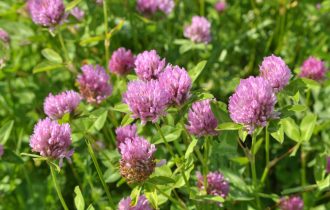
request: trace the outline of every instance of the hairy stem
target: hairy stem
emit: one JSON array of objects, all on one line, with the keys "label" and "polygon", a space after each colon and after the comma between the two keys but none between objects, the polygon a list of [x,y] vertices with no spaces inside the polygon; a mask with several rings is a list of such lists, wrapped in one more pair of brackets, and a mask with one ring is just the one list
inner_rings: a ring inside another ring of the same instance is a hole
[{"label": "hairy stem", "polygon": [[208,166],[208,162],[209,148],[209,137],[205,137],[204,148],[204,160],[203,171],[204,177],[203,175],[204,179],[204,186],[206,193],[207,191],[207,187],[208,183],[207,182]]},{"label": "hairy stem", "polygon": [[256,137],[256,133],[253,133],[252,136],[252,140],[251,155],[251,159],[250,164],[251,162],[251,168],[253,184],[254,187],[256,200],[258,209],[261,209],[260,200],[257,190],[258,190],[257,181],[256,167],[255,162],[255,155]]},{"label": "hairy stem", "polygon": [[103,187],[105,191],[111,207],[114,210],[115,208],[115,206],[112,199],[111,195],[105,182],[103,176],[103,174],[100,168],[94,152],[90,141],[89,138],[86,138],[86,142],[88,149],[90,155],[93,161],[94,165],[96,169],[100,180]]},{"label": "hairy stem", "polygon": [[161,194],[163,195],[167,198],[172,202],[178,206],[179,206],[183,209],[187,209],[183,204],[179,202],[175,199],[169,195],[158,188],[157,185],[154,185],[155,189]]},{"label": "hairy stem", "polygon": [[66,204],[61,192],[60,188],[57,182],[56,175],[53,166],[48,162],[47,162],[50,168],[52,179],[57,193],[59,198],[64,210],[68,210],[68,208],[67,204]]},{"label": "hairy stem", "polygon": [[103,3],[103,11],[104,19],[105,35],[104,39],[105,55],[105,61],[106,67],[108,70],[107,66],[108,68],[108,61],[110,54],[109,55],[110,40],[108,36],[108,16],[107,9],[108,11],[107,4],[107,0],[104,0]]}]

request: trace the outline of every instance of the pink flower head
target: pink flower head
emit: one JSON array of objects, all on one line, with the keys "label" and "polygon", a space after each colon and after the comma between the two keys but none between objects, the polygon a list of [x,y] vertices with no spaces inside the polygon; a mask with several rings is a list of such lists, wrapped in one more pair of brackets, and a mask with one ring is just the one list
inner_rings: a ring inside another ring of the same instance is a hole
[{"label": "pink flower head", "polygon": [[103,4],[103,0],[95,0],[96,4],[101,5]]},{"label": "pink flower head", "polygon": [[281,199],[280,204],[280,209],[283,210],[303,210],[304,206],[303,200],[298,196],[291,196],[293,197],[283,198]]},{"label": "pink flower head", "polygon": [[225,1],[218,1],[215,5],[215,9],[219,12],[223,12],[227,7],[227,5]]},{"label": "pink flower head", "polygon": [[95,104],[99,104],[104,100],[111,95],[112,91],[112,87],[109,82],[109,77],[107,73],[105,72],[104,68],[98,65],[92,66],[94,65],[85,65],[81,68],[83,72],[83,73],[79,75],[78,76],[77,81],[79,84],[80,93],[84,99],[85,98],[89,103]]},{"label": "pink flower head", "polygon": [[74,7],[71,11],[71,15],[73,15],[76,19],[80,21],[84,18],[85,12],[77,7]]},{"label": "pink flower head", "polygon": [[135,125],[128,125],[126,126],[118,127],[115,132],[116,132],[116,137],[118,149],[120,144],[125,142],[126,139],[133,139],[133,138],[138,136],[137,133],[137,126]]},{"label": "pink flower head", "polygon": [[126,92],[123,97],[124,103],[128,104],[133,114],[133,118],[140,118],[143,124],[148,121],[152,121],[154,123],[162,116],[166,114],[165,110],[169,101],[169,95],[157,80],[145,81],[137,80],[129,83]]},{"label": "pink flower head", "polygon": [[137,0],[137,9],[139,12],[144,14],[147,15],[156,13],[156,12],[158,9],[158,0]]},{"label": "pink flower head", "polygon": [[66,91],[54,96],[50,93],[44,102],[44,111],[49,118],[53,119],[58,119],[62,118],[64,114],[73,112],[79,104],[81,100],[81,99],[80,95],[76,92],[71,90],[70,91]]},{"label": "pink flower head", "polygon": [[217,128],[218,122],[213,113],[211,109],[210,102],[209,98],[208,100],[204,100],[193,103],[188,113],[188,125],[186,125],[187,129],[190,133],[199,137],[201,136],[212,135],[217,135],[218,133],[215,129]]},{"label": "pink flower head", "polygon": [[34,152],[39,152],[41,156],[43,156],[55,159],[59,159],[68,158],[72,155],[73,151],[68,151],[71,144],[71,131],[69,123],[60,124],[59,125],[57,121],[53,121],[49,118],[45,118],[47,119],[41,120],[35,125],[33,134],[30,138],[30,146]]},{"label": "pink flower head", "polygon": [[274,90],[276,92],[280,91],[281,90],[288,84],[291,77],[291,71],[285,63],[281,58],[274,55],[270,55],[272,56],[265,57],[260,67],[260,76],[267,80]]},{"label": "pink flower head", "polygon": [[167,15],[171,13],[173,11],[175,4],[174,0],[158,0],[158,9]]},{"label": "pink flower head", "polygon": [[124,75],[130,72],[130,70],[134,68],[135,57],[134,56],[130,50],[126,50],[125,48],[120,48],[113,52],[113,53],[111,58],[109,62],[109,70],[114,73],[120,75]]},{"label": "pink flower head", "polygon": [[126,139],[125,142],[120,144],[119,146],[122,157],[120,161],[120,171],[122,176],[126,179],[128,183],[136,183],[142,182],[148,178],[153,172],[156,165],[154,154],[156,150],[155,145],[151,144],[143,138],[139,137],[135,137],[131,139]]},{"label": "pink flower head", "polygon": [[170,98],[170,102],[175,104],[177,105],[181,105],[189,98],[190,94],[190,90],[192,85],[192,81],[187,72],[184,68],[181,68],[177,66],[174,66],[168,65],[162,73],[160,74],[159,79],[160,83],[165,90],[169,94]]},{"label": "pink flower head", "polygon": [[0,28],[0,40],[5,43],[9,43],[10,42],[10,38],[8,34],[4,29]]},{"label": "pink flower head", "polygon": [[301,72],[299,76],[302,77],[308,78],[313,80],[320,81],[324,79],[325,78],[325,74],[327,70],[324,63],[320,60],[312,56],[305,60],[302,66],[301,67]]},{"label": "pink flower head", "polygon": [[151,210],[153,209],[150,205],[148,201],[144,195],[140,195],[142,196],[139,196],[137,204],[135,206],[131,206],[131,201],[132,201],[130,197],[124,198],[120,201],[118,206],[118,210]]},{"label": "pink flower head", "polygon": [[53,27],[57,25],[61,22],[62,22],[66,15],[65,14],[65,8],[62,0],[29,0],[28,3],[28,8],[33,21],[37,24],[40,25],[47,27]]},{"label": "pink flower head", "polygon": [[4,153],[4,149],[2,144],[0,144],[0,159],[2,157]]},{"label": "pink flower head", "polygon": [[330,156],[328,156],[327,159],[326,168],[326,172],[329,173],[330,173]]},{"label": "pink flower head", "polygon": [[149,51],[145,51],[137,55],[135,62],[135,71],[138,77],[142,80],[146,80],[157,79],[159,75],[163,70],[165,66],[166,62],[165,59],[161,59],[159,55],[157,54],[156,50],[153,50]]},{"label": "pink flower head", "polygon": [[192,23],[186,27],[185,27],[184,31],[184,35],[185,37],[190,39],[194,42],[201,43],[209,43],[211,40],[211,24],[205,17],[199,16],[194,16],[192,19]]},{"label": "pink flower head", "polygon": [[[207,175],[207,194],[210,195],[220,196],[224,198],[226,198],[229,192],[229,183],[225,178],[222,173],[218,172],[209,172]],[[204,185],[204,179],[203,175],[199,172],[197,172],[196,175],[198,179],[197,185],[200,190],[205,190]]]},{"label": "pink flower head", "polygon": [[250,134],[253,132],[256,127],[261,126],[263,127],[266,126],[268,120],[275,117],[274,107],[276,103],[276,97],[273,91],[271,86],[268,81],[261,77],[252,77],[252,76],[246,79],[242,79],[235,92],[229,99],[229,111],[231,119],[236,123],[244,124]]}]

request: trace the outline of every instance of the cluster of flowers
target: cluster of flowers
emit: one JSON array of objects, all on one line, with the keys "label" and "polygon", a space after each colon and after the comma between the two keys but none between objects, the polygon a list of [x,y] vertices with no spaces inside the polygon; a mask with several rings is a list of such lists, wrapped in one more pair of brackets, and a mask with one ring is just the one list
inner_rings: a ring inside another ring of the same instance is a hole
[{"label": "cluster of flowers", "polygon": [[155,14],[158,11],[165,13],[167,15],[169,15],[173,10],[175,6],[175,4],[174,0],[137,0],[137,10],[141,13],[147,16]]},{"label": "cluster of flowers", "polygon": [[[234,122],[239,123],[244,125],[251,134],[257,126],[265,127],[269,119],[276,118],[278,114],[273,110],[277,100],[275,94],[283,89],[289,82],[292,75],[290,70],[283,60],[279,57],[272,55],[268,57],[265,57],[260,67],[260,75],[257,77],[250,77],[246,79],[242,79],[234,94],[229,98],[229,110],[231,118]],[[323,79],[325,75],[326,69],[323,62],[312,57],[310,57],[304,62],[300,76],[301,77],[305,77],[319,81]]]},{"label": "cluster of flowers", "polygon": [[[130,50],[119,48],[113,54],[109,62],[109,68],[112,73],[122,76],[126,75],[133,68],[139,79],[129,83],[126,91],[123,96],[123,100],[129,107],[132,113],[132,117],[140,119],[143,125],[150,120],[153,124],[166,114],[166,109],[170,106],[182,106],[190,96],[192,82],[186,70],[180,67],[169,64],[157,54],[155,50],[141,52],[135,57]],[[89,103],[98,105],[111,95],[112,87],[109,81],[109,77],[104,68],[98,65],[83,65],[82,74],[78,75],[77,82],[79,86],[80,94],[74,91],[66,91],[56,95],[49,94],[44,103],[44,112],[48,117],[39,121],[34,128],[34,132],[30,139],[30,145],[33,151],[38,152],[43,156],[53,159],[60,159],[60,165],[63,158],[70,158],[74,150],[69,150],[71,143],[71,129],[68,123],[59,124],[57,120],[62,118],[65,114],[74,112],[83,97]],[[282,90],[288,83],[292,75],[290,70],[283,60],[279,57],[272,55],[264,59],[260,67],[260,75],[256,77],[250,77],[246,79],[242,79],[234,94],[229,98],[229,108],[230,116],[233,121],[244,125],[250,134],[258,127],[265,127],[268,120],[277,117],[275,110],[276,98],[275,94]],[[121,175],[130,183],[144,182],[153,172],[156,166],[154,154],[156,150],[155,145],[151,144],[145,139],[138,136],[136,124],[116,128],[117,146],[121,155],[120,166]],[[188,113],[188,123],[186,127],[190,134],[200,137],[219,134],[216,130],[218,123],[210,107],[211,99],[194,102]],[[28,7],[34,23],[51,28],[62,22],[66,18],[65,10],[62,0],[29,0]],[[184,29],[184,36],[195,42],[207,43],[211,41],[211,23],[204,17],[194,16],[191,24]],[[229,184],[220,172],[210,172],[207,176],[208,186],[206,190],[208,194],[226,197],[229,191]],[[174,0],[159,0],[155,1],[137,0],[137,7],[140,12],[147,14],[152,14],[159,10],[167,14],[173,10]],[[324,78],[326,70],[323,62],[311,57],[304,62],[300,76],[320,81]],[[303,204],[299,196],[286,199],[282,199],[280,205],[282,209],[301,209]],[[145,196],[140,196],[136,209],[151,209]],[[127,209],[130,205],[130,197],[120,201],[119,209]],[[82,19],[85,14],[77,8],[70,13],[78,19]],[[197,185],[201,190],[205,190],[202,174],[197,173],[198,181]],[[9,37],[4,30],[0,30],[0,39],[4,42],[9,42]],[[222,11],[225,7],[221,2],[216,5],[217,11]],[[0,147],[0,153],[4,153],[2,147]],[[329,157],[327,168],[329,172]]]},{"label": "cluster of flowers", "polygon": [[30,145],[33,151],[38,152],[43,156],[53,159],[60,159],[60,166],[62,163],[63,158],[69,159],[73,152],[73,150],[68,151],[71,144],[71,131],[69,123],[58,124],[57,120],[62,118],[66,113],[73,113],[78,106],[82,97],[88,102],[94,104],[98,104],[111,95],[112,87],[109,82],[109,77],[101,66],[86,65],[82,67],[82,74],[78,75],[77,79],[78,85],[79,83],[80,94],[72,90],[67,91],[54,95],[50,93],[44,102],[44,111],[48,118],[41,120],[35,125],[33,134],[30,138]]}]

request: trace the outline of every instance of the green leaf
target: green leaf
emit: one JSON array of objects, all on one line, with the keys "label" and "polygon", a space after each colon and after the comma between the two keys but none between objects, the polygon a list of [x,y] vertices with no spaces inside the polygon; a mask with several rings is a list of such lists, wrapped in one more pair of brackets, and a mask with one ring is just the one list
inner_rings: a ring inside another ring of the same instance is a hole
[{"label": "green leaf", "polygon": [[283,143],[284,139],[284,131],[283,126],[280,126],[278,130],[274,132],[271,132],[270,135],[277,141],[281,144]]},{"label": "green leaf", "polygon": [[95,210],[95,209],[92,204],[90,204],[87,209],[88,210]]},{"label": "green leaf", "polygon": [[131,117],[131,113],[127,113],[129,114],[126,114],[123,118],[121,122],[121,126],[125,126],[131,124],[135,119]]},{"label": "green leaf", "polygon": [[[161,128],[164,134],[167,141],[167,142],[171,142],[176,140],[181,136],[182,130],[181,128],[174,128],[170,126],[162,126],[162,128]],[[152,144],[157,144],[164,143],[163,140],[159,134],[157,134],[155,138],[156,139],[154,143]]]},{"label": "green leaf", "polygon": [[66,5],[65,11],[68,12],[69,11],[78,5],[82,0],[76,0],[72,1]]},{"label": "green leaf", "polygon": [[131,200],[131,205],[134,206],[137,204],[139,196],[140,196],[141,191],[142,187],[139,185],[135,187],[132,191],[130,196]]},{"label": "green leaf", "polygon": [[192,154],[190,153],[193,153],[195,147],[198,141],[196,138],[193,138],[192,142],[190,143],[186,151],[185,155],[185,159],[190,158],[188,157]]},{"label": "green leaf", "polygon": [[235,162],[240,164],[241,165],[245,165],[249,163],[249,159],[246,157],[233,157],[229,159]]},{"label": "green leaf", "polygon": [[43,156],[33,154],[25,153],[20,153],[21,156],[26,156],[36,158],[42,158]]},{"label": "green leaf", "polygon": [[175,183],[175,180],[169,177],[163,176],[153,176],[155,177],[151,177],[148,181],[150,183],[157,185],[165,185],[173,183]]},{"label": "green leaf", "polygon": [[320,83],[314,80],[306,78],[301,78],[302,80],[307,86],[312,87],[319,87],[320,85]]},{"label": "green leaf", "polygon": [[14,123],[14,121],[13,120],[6,122],[0,129],[0,141],[2,145],[5,145],[10,136]]},{"label": "green leaf", "polygon": [[203,70],[207,62],[208,61],[203,61],[199,62],[193,69],[191,69],[188,73],[192,80],[192,84],[195,80],[196,82],[196,80]]},{"label": "green leaf", "polygon": [[198,196],[194,199],[201,200],[205,200],[219,202],[223,202],[225,201],[223,197],[219,196],[207,195],[201,195],[203,196]]},{"label": "green leaf", "polygon": [[154,209],[158,209],[158,197],[155,189],[154,191],[150,192],[145,192],[145,195],[149,202],[153,207]]},{"label": "green leaf", "polygon": [[284,129],[284,133],[291,139],[297,142],[299,142],[301,141],[299,128],[298,126],[292,118],[285,118],[281,120],[281,124],[282,124]]},{"label": "green leaf", "polygon": [[281,115],[282,118],[289,117],[295,115],[295,112],[302,112],[306,110],[308,108],[304,105],[296,104],[295,105],[291,105],[283,107],[280,111]]},{"label": "green leaf", "polygon": [[101,130],[103,127],[106,121],[107,117],[108,111],[104,111],[97,119],[94,124],[94,126],[97,130]]},{"label": "green leaf", "polygon": [[8,149],[4,149],[4,153],[3,155],[0,159],[6,162],[17,164],[21,164],[25,162],[22,159],[22,158],[12,151]]},{"label": "green leaf", "polygon": [[239,135],[240,140],[241,138],[241,141],[245,142],[246,138],[248,134],[248,131],[244,130],[244,128],[241,129],[240,128],[238,133]]},{"label": "green leaf", "polygon": [[314,185],[303,186],[292,188],[283,190],[281,193],[283,195],[291,194],[301,192],[309,191],[314,189],[318,187],[317,186],[316,184],[312,184]]},{"label": "green leaf", "polygon": [[316,124],[317,116],[314,114],[307,114],[303,119],[300,126],[301,138],[302,141],[309,141],[312,135]]},{"label": "green leaf", "polygon": [[46,48],[42,50],[41,53],[48,61],[55,63],[62,63],[63,61],[60,55],[52,49],[48,48]]},{"label": "green leaf", "polygon": [[120,104],[116,104],[113,108],[110,109],[112,110],[124,113],[126,113],[130,112],[129,106],[127,104],[121,103]]},{"label": "green leaf", "polygon": [[218,130],[238,130],[242,128],[243,126],[239,124],[237,124],[233,122],[227,122],[225,123],[219,124],[217,128],[215,129]]},{"label": "green leaf", "polygon": [[74,191],[76,195],[74,199],[75,207],[76,205],[77,210],[84,210],[85,206],[85,204],[83,196],[79,187],[80,186],[76,186],[74,190]]},{"label": "green leaf", "polygon": [[210,104],[211,105],[211,109],[219,123],[228,122],[232,122],[232,121],[229,116],[228,113],[227,109],[227,105],[224,103],[220,101],[218,101],[212,100]]},{"label": "green leaf", "polygon": [[43,62],[37,65],[33,70],[34,75],[36,73],[37,73],[49,71],[57,69],[64,67],[64,65],[62,64],[54,63],[50,62],[46,61],[48,62]]},{"label": "green leaf", "polygon": [[296,79],[292,81],[286,86],[282,92],[285,94],[289,95],[290,96],[295,96],[298,91],[300,92],[304,91],[307,87],[305,83],[299,78],[300,79]]},{"label": "green leaf", "polygon": [[274,120],[270,121],[270,122],[268,126],[268,130],[271,136],[277,141],[281,144],[283,143],[284,139],[284,131],[283,126],[280,122],[280,120]]}]

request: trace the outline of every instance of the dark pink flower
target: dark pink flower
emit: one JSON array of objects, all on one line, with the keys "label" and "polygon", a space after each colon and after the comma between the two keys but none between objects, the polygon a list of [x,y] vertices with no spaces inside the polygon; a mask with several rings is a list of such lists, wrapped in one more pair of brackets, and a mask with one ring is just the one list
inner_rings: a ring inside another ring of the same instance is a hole
[{"label": "dark pink flower", "polygon": [[260,126],[262,127],[266,126],[268,120],[276,117],[276,114],[274,110],[277,100],[272,88],[268,81],[261,77],[251,77],[241,80],[233,95],[229,99],[229,104],[228,108],[230,115],[231,119],[236,123],[243,124],[250,133],[254,131],[256,127]]},{"label": "dark pink flower", "polygon": [[283,210],[303,210],[304,206],[303,200],[298,196],[291,196],[293,197],[283,198],[281,199],[280,204],[280,209]]},{"label": "dark pink flower", "polygon": [[225,1],[218,1],[215,5],[215,9],[219,12],[223,12],[227,7],[227,5]]},{"label": "dark pink flower", "polygon": [[54,96],[50,93],[44,102],[44,111],[46,115],[52,119],[58,119],[62,118],[64,114],[73,112],[77,107],[81,101],[81,97],[77,92],[70,90],[71,91],[66,91]]},{"label": "dark pink flower", "polygon": [[[224,177],[222,173],[218,172],[209,172],[207,175],[207,193],[208,195],[212,195],[221,196],[221,197],[226,198],[229,192],[229,183]],[[198,180],[197,185],[200,190],[205,190],[204,185],[204,179],[203,175],[199,172],[196,173]]]},{"label": "dark pink flower", "polygon": [[291,77],[291,71],[282,59],[282,58],[278,57],[274,55],[270,55],[272,56],[265,57],[260,67],[260,76],[267,80],[270,84],[276,93],[277,92],[281,90],[288,84]]},{"label": "dark pink flower", "polygon": [[59,24],[65,17],[65,8],[62,0],[29,0],[28,3],[28,8],[33,21],[37,24],[40,25],[47,27],[53,27]]},{"label": "dark pink flower", "polygon": [[152,121],[154,123],[162,116],[166,114],[166,110],[169,100],[169,95],[157,80],[145,81],[137,80],[129,83],[126,91],[123,96],[123,100],[129,107],[133,114],[133,118],[140,118],[143,124],[148,121]]},{"label": "dark pink flower", "polygon": [[126,126],[118,127],[115,132],[116,132],[117,148],[118,146],[118,149],[120,144],[125,142],[126,139],[133,139],[133,138],[138,136],[137,133],[137,126],[135,125],[128,125]]},{"label": "dark pink flower", "polygon": [[120,144],[119,146],[122,157],[120,161],[120,171],[122,176],[126,179],[128,183],[137,183],[142,182],[148,178],[153,172],[155,168],[156,164],[154,156],[154,152],[156,151],[155,145],[151,144],[143,138],[139,137],[135,137],[131,139],[126,139],[125,142]]},{"label": "dark pink flower", "polygon": [[190,90],[192,85],[192,81],[187,72],[184,68],[181,68],[177,66],[174,66],[168,65],[162,73],[160,74],[159,79],[161,85],[169,95],[170,97],[170,102],[177,105],[181,105],[189,98],[190,94]]},{"label": "dark pink flower", "polygon": [[124,75],[130,72],[134,67],[135,58],[131,51],[124,48],[120,48],[113,52],[113,53],[109,62],[109,70],[114,73],[120,75]]},{"label": "dark pink flower", "polygon": [[219,133],[215,130],[218,124],[218,122],[213,113],[211,109],[210,102],[210,100],[204,100],[193,103],[188,113],[188,125],[186,126],[188,131],[192,134],[197,136],[216,135]]},{"label": "dark pink flower", "polygon": [[184,35],[187,39],[188,38],[194,42],[201,43],[209,43],[211,40],[211,24],[205,17],[199,16],[194,16],[192,19],[192,23],[186,27],[185,27],[184,31]]},{"label": "dark pink flower", "polygon": [[34,152],[39,152],[41,156],[43,156],[55,159],[59,159],[68,158],[72,155],[73,151],[68,151],[71,144],[71,132],[70,125],[66,123],[59,125],[57,121],[53,121],[49,118],[45,118],[47,119],[41,120],[35,125],[33,134],[30,138],[30,146]]},{"label": "dark pink flower", "polygon": [[137,75],[141,80],[145,80],[158,79],[158,77],[163,70],[164,70],[166,62],[165,59],[161,59],[159,55],[157,54],[156,50],[153,50],[149,51],[145,51],[137,55],[135,62],[135,71]]},{"label": "dark pink flower", "polygon": [[92,66],[94,65],[85,65],[81,68],[83,72],[83,73],[79,75],[78,74],[77,83],[78,81],[81,96],[87,100],[87,102],[94,104],[99,104],[104,100],[111,95],[112,91],[112,87],[110,84],[109,79],[110,79],[108,75],[105,71],[104,68],[98,65]]},{"label": "dark pink flower", "polygon": [[325,64],[320,60],[312,56],[305,60],[302,66],[301,67],[301,72],[299,76],[319,81],[323,80],[325,78],[325,74],[327,70]]},{"label": "dark pink flower", "polygon": [[130,197],[124,198],[119,202],[118,206],[118,210],[153,210],[153,209],[150,205],[148,201],[144,195],[140,195],[142,196],[139,196],[137,204],[135,206],[131,206],[131,201],[132,201]]}]

